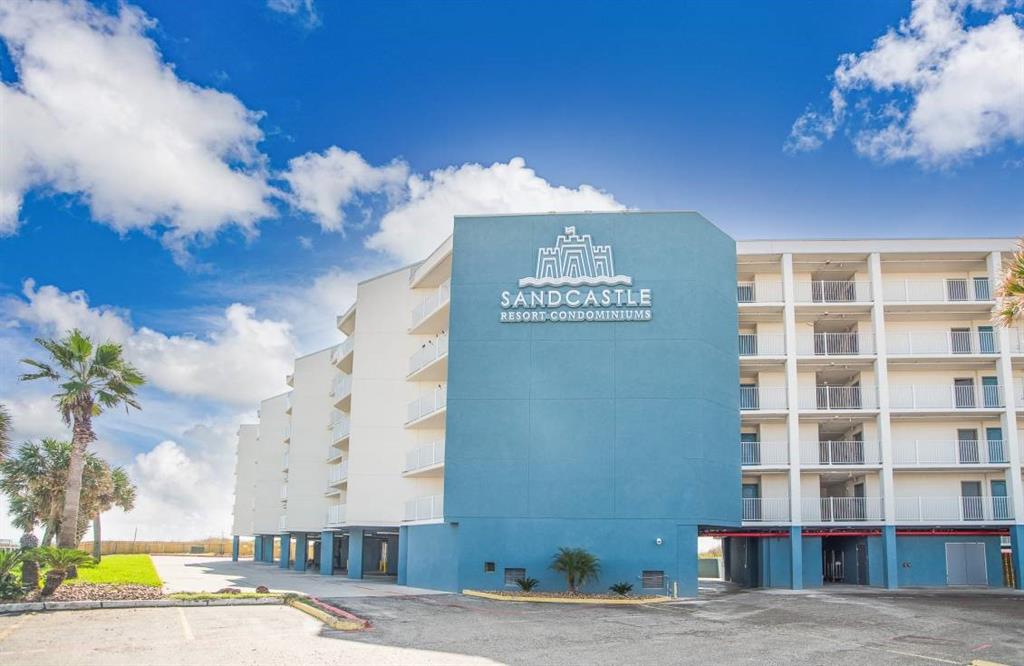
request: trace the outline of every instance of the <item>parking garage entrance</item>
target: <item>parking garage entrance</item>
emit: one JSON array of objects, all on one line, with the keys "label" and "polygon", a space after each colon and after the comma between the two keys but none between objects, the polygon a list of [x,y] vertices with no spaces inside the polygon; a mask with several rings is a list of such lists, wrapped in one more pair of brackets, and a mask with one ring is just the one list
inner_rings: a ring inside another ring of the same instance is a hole
[{"label": "parking garage entrance", "polygon": [[825,584],[833,583],[861,585],[868,585],[869,578],[868,571],[868,546],[866,537],[860,536],[829,536],[821,538],[822,548],[822,579]]}]

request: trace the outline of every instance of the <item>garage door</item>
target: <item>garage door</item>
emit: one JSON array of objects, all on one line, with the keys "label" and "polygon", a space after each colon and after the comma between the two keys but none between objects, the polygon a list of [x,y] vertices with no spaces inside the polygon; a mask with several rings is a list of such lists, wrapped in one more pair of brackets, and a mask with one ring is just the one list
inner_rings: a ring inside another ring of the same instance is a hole
[{"label": "garage door", "polygon": [[984,586],[988,584],[984,543],[945,543],[947,580],[948,585],[969,585]]}]

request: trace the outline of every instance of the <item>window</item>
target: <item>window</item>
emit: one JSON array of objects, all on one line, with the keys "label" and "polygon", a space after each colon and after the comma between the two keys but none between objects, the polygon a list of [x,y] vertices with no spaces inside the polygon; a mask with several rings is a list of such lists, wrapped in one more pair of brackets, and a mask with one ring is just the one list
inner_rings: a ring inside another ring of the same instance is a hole
[{"label": "window", "polygon": [[484,564],[484,573],[491,573],[495,572],[496,568],[495,562],[486,561]]},{"label": "window", "polygon": [[516,581],[526,578],[526,572],[525,568],[505,568],[504,573],[504,585],[516,585]]},{"label": "window", "polygon": [[642,573],[642,589],[657,589],[664,588],[665,584],[664,577],[664,572],[660,570],[644,570]]}]

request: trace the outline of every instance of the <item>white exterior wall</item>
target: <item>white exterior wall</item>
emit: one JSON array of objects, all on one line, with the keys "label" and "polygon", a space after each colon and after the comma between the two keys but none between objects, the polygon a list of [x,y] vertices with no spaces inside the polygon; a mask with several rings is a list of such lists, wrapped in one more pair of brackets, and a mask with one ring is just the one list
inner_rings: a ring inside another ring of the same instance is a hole
[{"label": "white exterior wall", "polygon": [[330,391],[335,369],[331,364],[332,347],[296,359],[294,367],[290,422],[291,427],[290,442],[286,448],[288,455],[287,488],[287,531],[292,532],[318,532],[322,529],[328,501],[325,496],[327,485],[326,453],[330,442],[329,428],[332,406]]},{"label": "white exterior wall", "polygon": [[281,489],[286,486],[283,468],[283,458],[285,451],[285,439],[289,426],[289,418],[287,412],[289,401],[289,394],[285,393],[261,402],[259,413],[260,421],[255,460],[255,507],[253,521],[253,531],[257,534],[277,534],[281,532],[280,519],[284,514],[281,496]]},{"label": "white exterior wall", "polygon": [[236,454],[235,481],[235,493],[233,509],[233,521],[232,534],[240,536],[253,536],[255,502],[256,462],[259,427],[255,424],[243,424],[239,427]]}]

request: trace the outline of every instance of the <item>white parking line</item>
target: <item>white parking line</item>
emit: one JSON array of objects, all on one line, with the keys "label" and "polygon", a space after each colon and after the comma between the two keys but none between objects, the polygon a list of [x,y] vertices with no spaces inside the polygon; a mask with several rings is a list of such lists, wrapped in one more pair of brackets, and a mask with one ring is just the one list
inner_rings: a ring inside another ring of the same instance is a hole
[{"label": "white parking line", "polygon": [[194,636],[186,617],[183,608],[179,606],[177,609],[179,616],[185,641],[189,642],[194,641]]}]

